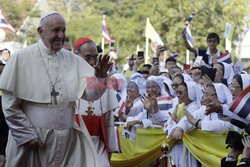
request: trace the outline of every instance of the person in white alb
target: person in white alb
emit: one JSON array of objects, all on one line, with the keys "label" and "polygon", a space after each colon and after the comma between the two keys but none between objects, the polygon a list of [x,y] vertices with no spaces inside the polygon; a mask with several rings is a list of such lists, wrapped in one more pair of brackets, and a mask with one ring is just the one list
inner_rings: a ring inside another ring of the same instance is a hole
[{"label": "person in white alb", "polygon": [[87,77],[101,78],[105,80],[107,72],[111,65],[108,62],[109,57],[100,58],[98,64],[93,68],[83,59],[63,48],[63,44],[65,39],[66,24],[63,16],[57,12],[51,12],[44,15],[41,19],[37,30],[40,38],[37,42],[13,54],[6,65],[2,73],[0,80],[0,89],[3,91],[2,100],[3,111],[8,125],[10,129],[10,133],[6,150],[6,166],[46,167],[55,166],[69,166],[94,167],[101,166],[95,149],[93,143],[85,126],[79,127],[75,122],[75,117],[76,101],[81,98],[88,100],[97,100],[105,91],[105,89],[87,89]]}]

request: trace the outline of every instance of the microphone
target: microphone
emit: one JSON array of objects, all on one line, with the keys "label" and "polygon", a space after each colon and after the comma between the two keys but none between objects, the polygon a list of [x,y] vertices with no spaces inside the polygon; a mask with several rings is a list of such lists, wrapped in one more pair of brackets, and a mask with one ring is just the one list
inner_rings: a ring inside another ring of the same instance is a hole
[{"label": "microphone", "polygon": [[243,122],[236,119],[232,119],[231,118],[230,123],[240,128],[241,129],[245,129],[247,126],[248,125]]}]

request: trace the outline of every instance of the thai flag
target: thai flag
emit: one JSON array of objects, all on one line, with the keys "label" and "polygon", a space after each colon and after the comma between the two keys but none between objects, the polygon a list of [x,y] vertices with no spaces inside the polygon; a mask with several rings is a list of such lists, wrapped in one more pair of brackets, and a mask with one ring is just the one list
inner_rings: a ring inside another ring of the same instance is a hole
[{"label": "thai flag", "polygon": [[193,40],[190,28],[189,29],[190,21],[191,23],[193,16],[194,18],[194,13],[191,14],[191,15],[186,18],[185,22],[186,32],[185,36],[186,36],[187,41],[192,48],[193,46]]},{"label": "thai flag", "polygon": [[8,22],[4,17],[1,12],[1,9],[0,12],[0,28],[6,30],[10,31],[14,33],[16,33],[14,29]]},{"label": "thai flag", "polygon": [[105,17],[105,15],[103,15],[102,26],[102,35],[104,39],[110,43],[111,43],[112,39],[112,37],[109,33],[108,28],[106,24]]},{"label": "thai flag", "polygon": [[192,48],[193,46],[193,40],[190,28],[189,29],[189,25],[190,24],[186,25],[186,35],[185,33],[187,41]]},{"label": "thai flag", "polygon": [[226,49],[225,53],[221,54],[218,58],[217,56],[217,61],[220,62],[224,62],[230,64],[232,64],[232,60],[231,55]]},{"label": "thai flag", "polygon": [[232,113],[233,112],[242,118],[248,121],[250,120],[250,86],[249,86],[243,90],[234,101],[230,107],[229,109]]},{"label": "thai flag", "polygon": [[168,96],[162,96],[157,98],[158,104],[158,109],[162,111],[166,111],[172,108],[173,107],[172,102],[172,98]]}]

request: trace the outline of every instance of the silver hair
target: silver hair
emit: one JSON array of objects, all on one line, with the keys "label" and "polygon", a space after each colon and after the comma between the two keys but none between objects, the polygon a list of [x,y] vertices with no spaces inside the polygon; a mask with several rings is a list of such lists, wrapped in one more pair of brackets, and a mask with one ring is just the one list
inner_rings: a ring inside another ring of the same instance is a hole
[{"label": "silver hair", "polygon": [[86,48],[87,46],[94,45],[96,48],[97,49],[95,42],[91,41],[88,42],[81,45],[77,48],[74,50],[74,53],[78,55],[80,55],[81,51],[82,50]]}]

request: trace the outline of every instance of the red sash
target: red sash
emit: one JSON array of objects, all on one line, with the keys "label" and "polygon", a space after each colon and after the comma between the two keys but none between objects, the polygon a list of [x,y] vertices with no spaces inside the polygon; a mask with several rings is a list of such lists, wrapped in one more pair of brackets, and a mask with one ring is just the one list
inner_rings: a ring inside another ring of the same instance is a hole
[{"label": "red sash", "polygon": [[[108,139],[107,131],[105,127],[105,115],[99,116],[93,116],[81,115],[86,126],[91,136],[98,136],[104,141],[106,148],[107,153],[109,152],[109,148]],[[78,114],[76,114],[75,119],[78,125],[80,125],[79,122]]]}]

